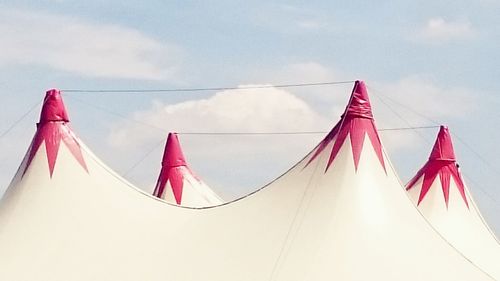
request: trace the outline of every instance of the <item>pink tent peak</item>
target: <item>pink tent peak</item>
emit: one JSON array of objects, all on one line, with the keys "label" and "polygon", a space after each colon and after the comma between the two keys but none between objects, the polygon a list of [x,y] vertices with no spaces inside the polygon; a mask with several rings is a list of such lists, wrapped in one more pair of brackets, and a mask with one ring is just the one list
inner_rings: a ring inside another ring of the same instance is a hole
[{"label": "pink tent peak", "polygon": [[187,170],[193,177],[197,179],[196,177],[188,167],[184,156],[176,133],[169,133],[166,144],[163,157],[161,170],[153,195],[157,197],[161,198],[164,192],[167,182],[170,182],[176,202],[176,203],[180,205],[182,201],[184,174]]},{"label": "pink tent peak", "polygon": [[423,182],[418,201],[418,206],[424,198],[431,187],[438,174],[440,177],[441,185],[446,205],[447,207],[449,200],[450,180],[452,176],[461,195],[467,207],[468,207],[468,202],[466,197],[464,184],[459,170],[457,164],[451,137],[447,127],[441,126],[435,143],[428,161],[427,162],[410,181],[407,185],[406,190],[413,188],[419,179],[424,176]]},{"label": "pink tent peak", "polygon": [[455,162],[456,159],[449,129],[445,126],[441,126],[435,143],[429,158],[431,160],[441,160],[445,161],[446,160]]},{"label": "pink tent peak", "polygon": [[64,105],[60,91],[56,89],[51,89],[46,92],[46,94],[41,112],[40,119],[40,123],[46,123],[52,121],[60,121],[69,122],[68,114]]},{"label": "pink tent peak", "polygon": [[325,149],[328,144],[334,141],[333,146],[325,172],[326,172],[335,159],[348,135],[350,135],[352,150],[356,172],[357,171],[361,154],[363,147],[365,136],[367,134],[384,170],[386,170],[383,155],[381,143],[375,126],[369,99],[364,81],[356,81],[352,92],[350,100],[341,119],[317,147],[313,155],[306,165],[308,165]]},{"label": "pink tent peak", "polygon": [[168,133],[167,141],[162,161],[162,166],[170,168],[180,166],[186,166],[187,164],[178,139],[178,135],[175,133]]},{"label": "pink tent peak", "polygon": [[37,125],[37,130],[34,137],[28,152],[28,156],[26,164],[24,168],[23,175],[27,170],[40,147],[42,143],[45,143],[46,150],[49,167],[50,175],[52,177],[58,154],[61,140],[64,142],[72,154],[84,169],[88,172],[87,167],[82,154],[80,146],[76,138],[67,124],[69,121],[68,115],[62,99],[60,91],[56,89],[51,89],[46,92],[42,108],[39,122]]}]

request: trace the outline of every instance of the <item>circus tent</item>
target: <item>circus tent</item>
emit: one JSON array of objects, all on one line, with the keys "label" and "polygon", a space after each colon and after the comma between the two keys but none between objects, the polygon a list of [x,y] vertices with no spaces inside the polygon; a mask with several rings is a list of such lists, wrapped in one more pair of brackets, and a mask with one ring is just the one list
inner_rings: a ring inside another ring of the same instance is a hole
[{"label": "circus tent", "polygon": [[447,127],[441,126],[434,146],[427,162],[407,184],[407,189],[412,200],[418,207],[419,211],[446,240],[469,259],[497,280],[500,280],[500,244],[482,216],[462,176],[456,159],[451,136]]},{"label": "circus tent", "polygon": [[494,280],[491,276],[443,239],[428,223],[409,200],[383,148],[376,129],[364,83],[357,81],[354,87],[350,101],[340,121],[315,149],[286,173],[268,185],[240,199],[216,207],[194,208],[175,206],[139,190],[115,173],[98,159],[74,134],[68,125],[67,114],[50,99],[60,99],[59,95],[47,96],[34,139],[19,169],[0,204],[0,280],[194,280],[419,280]]},{"label": "circus tent", "polygon": [[193,172],[186,162],[183,152],[176,133],[169,133],[167,139],[162,162],[162,166],[153,195],[166,200],[167,202],[184,206],[197,207],[203,207],[221,204],[224,201],[197,176]]}]

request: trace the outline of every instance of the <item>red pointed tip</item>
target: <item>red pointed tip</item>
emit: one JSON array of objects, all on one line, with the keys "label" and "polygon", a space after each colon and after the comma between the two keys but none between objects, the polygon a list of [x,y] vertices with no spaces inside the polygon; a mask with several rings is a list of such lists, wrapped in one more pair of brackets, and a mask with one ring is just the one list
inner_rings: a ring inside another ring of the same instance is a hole
[{"label": "red pointed tip", "polygon": [[49,89],[46,93],[41,112],[40,119],[40,123],[44,123],[54,121],[60,121],[69,122],[68,114],[64,105],[60,91],[56,89]]},{"label": "red pointed tip", "polygon": [[169,168],[181,166],[187,166],[186,161],[184,156],[179,142],[177,133],[169,133],[167,139],[162,162],[162,167]]},{"label": "red pointed tip", "polygon": [[384,161],[382,146],[375,126],[365,82],[359,80],[355,82],[350,101],[341,119],[325,138],[318,146],[313,155],[307,163],[306,167],[315,159],[320,155],[330,142],[334,142],[325,171],[326,172],[332,164],[343,145],[346,138],[350,134],[353,155],[354,159],[355,169],[357,171],[362,152],[365,136],[367,134],[373,147],[385,172],[387,173]]},{"label": "red pointed tip", "polygon": [[369,99],[368,94],[365,83],[362,81],[356,80],[355,84],[352,92],[350,101],[346,109],[345,117],[355,117],[362,118],[373,119],[373,116]]},{"label": "red pointed tip", "polygon": [[41,112],[40,120],[37,126],[37,130],[28,153],[28,159],[24,168],[23,175],[27,170],[40,147],[42,143],[45,143],[47,158],[49,166],[50,176],[52,177],[55,168],[61,142],[63,142],[83,168],[88,172],[88,169],[84,160],[80,145],[68,126],[66,126],[65,122],[69,122],[69,120],[61,95],[60,91],[56,89],[51,89],[46,92]]},{"label": "red pointed tip", "polygon": [[433,149],[429,158],[431,160],[439,160],[456,161],[454,150],[450,134],[448,128],[445,126],[441,126],[435,143]]},{"label": "red pointed tip", "polygon": [[445,203],[447,208],[448,208],[450,193],[450,180],[452,175],[460,194],[465,204],[469,209],[468,201],[465,190],[465,186],[462,179],[456,163],[456,159],[449,131],[446,126],[441,126],[435,143],[429,159],[426,164],[422,167],[414,178],[410,182],[407,186],[407,190],[413,187],[419,178],[424,177],[418,204],[425,198],[427,192],[431,187],[435,179],[439,175]]},{"label": "red pointed tip", "polygon": [[177,133],[169,133],[167,139],[162,162],[162,167],[153,195],[162,199],[167,182],[169,181],[177,204],[181,205],[182,197],[184,176],[185,170],[189,171],[189,170],[179,142]]}]

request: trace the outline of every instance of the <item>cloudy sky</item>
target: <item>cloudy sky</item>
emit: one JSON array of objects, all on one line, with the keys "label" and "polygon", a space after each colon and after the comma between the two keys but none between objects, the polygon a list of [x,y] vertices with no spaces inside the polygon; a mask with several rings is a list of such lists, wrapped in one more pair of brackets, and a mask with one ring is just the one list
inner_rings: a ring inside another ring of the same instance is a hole
[{"label": "cloudy sky", "polygon": [[[7,186],[21,160],[33,134],[39,111],[37,106],[10,131],[11,125],[42,99],[46,89],[162,89],[285,84],[363,79],[368,83],[378,128],[387,128],[447,124],[455,135],[455,148],[468,182],[481,208],[496,230],[500,233],[500,170],[496,160],[500,159],[498,124],[500,120],[500,87],[495,79],[500,76],[498,51],[500,47],[500,0],[459,1],[307,1],[272,2],[268,1],[175,1],[77,1],[49,1],[4,1],[0,5],[0,79],[2,109],[0,113],[0,195]],[[337,121],[348,99],[352,85],[331,85],[327,86],[157,94],[117,94],[65,93],[65,99],[75,131],[104,161],[131,181],[146,190],[151,190],[157,175],[166,132],[231,132],[328,131]],[[193,168],[205,181],[226,198],[234,198],[261,186],[279,175],[305,155],[323,136],[318,134],[285,136],[180,136],[187,157]],[[384,143],[403,181],[407,181],[426,160],[438,129],[380,132]]]}]

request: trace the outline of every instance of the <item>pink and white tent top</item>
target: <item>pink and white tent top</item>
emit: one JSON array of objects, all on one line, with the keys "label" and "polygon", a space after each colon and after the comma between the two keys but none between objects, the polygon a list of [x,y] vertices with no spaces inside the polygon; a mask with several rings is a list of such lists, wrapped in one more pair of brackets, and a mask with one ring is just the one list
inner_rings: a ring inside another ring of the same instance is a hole
[{"label": "pink and white tent top", "polygon": [[55,148],[51,134],[36,148],[32,144],[26,157],[31,158],[29,168],[24,161],[0,204],[0,280],[18,281],[25,280],[58,281],[75,280],[127,280],[240,281],[271,280],[275,281],[378,280],[451,280],[477,281],[494,279],[455,249],[434,230],[413,205],[396,175],[379,139],[364,83],[357,81],[350,102],[338,124],[312,152],[278,179],[244,198],[218,206],[205,208],[188,208],[169,204],[137,189],[119,176],[103,163],[71,133],[66,120],[56,119],[39,124],[35,138],[44,130],[62,132],[52,176],[49,167],[50,159],[43,146]]},{"label": "pink and white tent top", "polygon": [[166,144],[162,161],[162,166],[153,195],[163,199],[170,203],[184,206],[195,207],[203,207],[217,205],[223,203],[223,200],[200,179],[194,174],[187,164],[176,133],[169,133]]},{"label": "pink and white tent top", "polygon": [[469,190],[459,170],[450,134],[447,127],[441,126],[440,130],[428,161],[418,172],[414,178],[407,184],[407,189],[412,200],[422,214],[441,235],[454,247],[474,263],[488,273],[497,280],[500,280],[500,244],[486,223],[473,199]]}]

